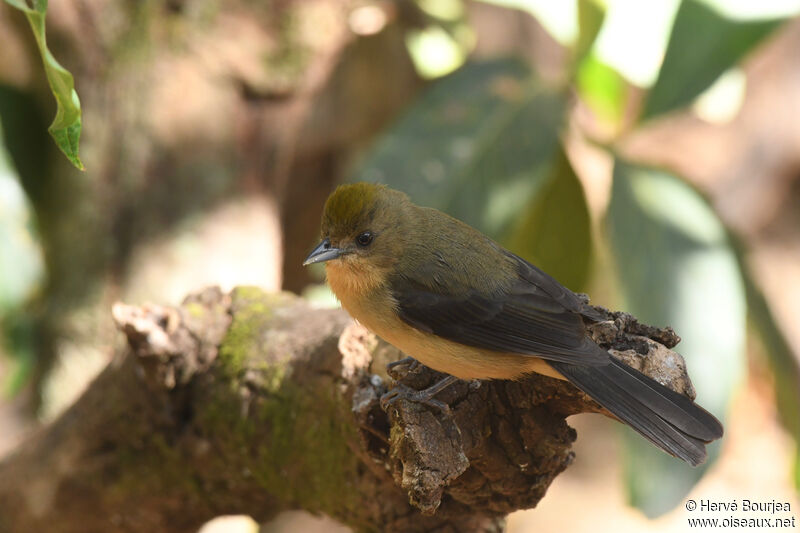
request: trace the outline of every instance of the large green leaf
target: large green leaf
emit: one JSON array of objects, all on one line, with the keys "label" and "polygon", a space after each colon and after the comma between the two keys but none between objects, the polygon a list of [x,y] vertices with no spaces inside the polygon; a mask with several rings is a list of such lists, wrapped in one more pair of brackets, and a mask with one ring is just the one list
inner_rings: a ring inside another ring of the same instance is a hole
[{"label": "large green leaf", "polygon": [[678,10],[665,55],[664,61],[655,84],[649,94],[642,115],[643,120],[688,104],[723,73],[740,61],[742,57],[776,28],[782,19],[755,21],[734,21],[723,16],[708,6],[696,0],[683,0]]},{"label": "large green leaf", "polygon": [[9,4],[24,12],[31,27],[43,60],[46,76],[57,103],[56,115],[48,130],[58,146],[74,166],[83,171],[84,167],[79,156],[79,141],[81,130],[81,111],[79,99],[74,87],[74,81],[72,75],[58,63],[47,47],[45,31],[45,20],[48,4],[47,0],[33,0],[31,8],[24,0],[4,0]]},{"label": "large green leaf", "polygon": [[519,222],[504,242],[513,251],[546,271],[572,290],[579,291],[585,287],[589,273],[592,250],[590,219],[583,188],[564,152],[560,152],[546,181],[532,197]]},{"label": "large green leaf", "polygon": [[408,193],[416,203],[439,208],[498,239],[505,233],[546,177],[558,150],[558,132],[564,113],[563,95],[544,89],[521,62],[512,59],[469,64],[434,84],[389,132],[382,137],[354,175],[357,180],[385,183]]},{"label": "large green leaf", "polygon": [[[690,374],[698,393],[697,401],[717,416],[724,418],[733,390],[743,373],[746,311],[743,282],[733,249],[722,224],[700,195],[675,176],[666,172],[634,166],[618,160],[615,164],[612,194],[607,220],[607,228],[626,309],[645,322],[660,326],[672,326],[683,339],[676,349],[685,357]],[[661,452],[631,431],[626,431],[626,477],[631,502],[651,517],[665,512],[679,503],[718,455],[719,442],[709,445],[709,461],[703,467],[695,469]]]}]

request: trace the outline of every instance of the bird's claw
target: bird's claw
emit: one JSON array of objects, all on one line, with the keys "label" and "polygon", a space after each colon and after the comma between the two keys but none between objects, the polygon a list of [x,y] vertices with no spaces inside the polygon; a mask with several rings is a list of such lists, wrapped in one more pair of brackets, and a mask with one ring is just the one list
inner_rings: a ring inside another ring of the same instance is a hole
[{"label": "bird's claw", "polygon": [[450,407],[445,403],[434,398],[427,390],[418,391],[397,382],[393,388],[383,395],[380,399],[380,404],[383,410],[386,411],[399,400],[406,400],[415,403],[426,405],[440,411],[447,416],[451,415]]},{"label": "bird's claw", "polygon": [[392,405],[401,399],[429,406],[439,410],[446,415],[451,415],[450,407],[445,403],[434,398],[434,396],[458,380],[452,376],[447,376],[431,386],[423,390],[419,391],[413,389],[401,383],[397,383],[394,388],[382,396],[380,400],[381,406],[385,412]]},{"label": "bird's claw", "polygon": [[388,374],[394,378],[395,370],[398,367],[407,366],[406,373],[412,372],[421,365],[416,359],[410,357],[406,357],[396,361],[391,362],[386,365],[386,369]]}]

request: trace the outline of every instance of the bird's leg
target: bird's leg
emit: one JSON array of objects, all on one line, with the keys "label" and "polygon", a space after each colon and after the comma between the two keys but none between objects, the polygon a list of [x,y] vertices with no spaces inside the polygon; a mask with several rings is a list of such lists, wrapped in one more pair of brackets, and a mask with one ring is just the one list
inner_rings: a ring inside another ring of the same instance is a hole
[{"label": "bird's leg", "polygon": [[434,398],[434,396],[458,380],[458,378],[449,375],[420,392],[407,386],[399,383],[391,390],[382,396],[380,400],[381,406],[385,411],[398,400],[402,399],[436,408],[448,415],[451,413],[448,405]]},{"label": "bird's leg", "polygon": [[398,366],[409,365],[409,366],[413,365],[416,366],[415,363],[418,365],[418,361],[409,356],[403,358],[396,361],[391,362],[386,365],[387,370],[390,370]]},{"label": "bird's leg", "polygon": [[405,357],[405,358],[395,361],[388,363],[386,366],[387,373],[388,373],[393,377],[395,377],[393,371],[396,367],[407,366],[407,372],[411,372],[415,370],[420,364],[417,360],[411,357]]}]

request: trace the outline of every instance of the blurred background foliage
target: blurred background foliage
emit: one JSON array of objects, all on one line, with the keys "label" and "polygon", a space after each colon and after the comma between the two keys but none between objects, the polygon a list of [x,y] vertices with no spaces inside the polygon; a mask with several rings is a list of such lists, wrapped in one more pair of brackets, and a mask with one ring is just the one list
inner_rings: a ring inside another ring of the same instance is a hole
[{"label": "blurred background foliage", "polygon": [[[0,151],[0,369],[9,412],[0,422],[25,428],[56,415],[107,361],[116,340],[107,311],[115,299],[173,301],[204,284],[255,284],[302,292],[317,305],[332,305],[318,270],[302,271],[300,261],[316,239],[322,202],[337,182],[359,180],[385,183],[471,224],[599,304],[629,311],[645,322],[676,328],[701,404],[733,425],[745,390],[764,383],[790,436],[795,488],[800,488],[797,442],[800,437],[800,332],[792,321],[792,297],[800,291],[800,163],[800,129],[792,118],[800,109],[800,67],[790,59],[800,42],[799,9],[794,2],[581,0],[562,2],[529,0],[305,1],[272,3],[181,0],[89,4],[76,0],[51,5],[48,23],[49,48],[73,74],[85,109],[81,109],[69,74],[51,55],[44,40],[44,2],[7,0],[0,11],[0,118],[4,135]],[[626,500],[652,518],[677,506],[724,452],[727,439],[711,447],[711,460],[700,469],[687,468],[621,427]],[[54,146],[43,133],[55,107]],[[76,151],[83,119],[82,158]]]}]

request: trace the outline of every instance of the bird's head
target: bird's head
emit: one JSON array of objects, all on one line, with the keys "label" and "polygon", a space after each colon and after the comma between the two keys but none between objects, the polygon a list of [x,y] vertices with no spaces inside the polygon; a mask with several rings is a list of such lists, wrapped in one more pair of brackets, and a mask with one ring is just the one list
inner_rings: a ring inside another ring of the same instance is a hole
[{"label": "bird's head", "polygon": [[360,285],[366,288],[380,282],[403,254],[403,233],[409,229],[408,211],[412,204],[406,195],[382,185],[357,183],[340,185],[326,201],[322,221],[322,240],[304,261],[304,266],[324,261],[330,278],[332,273],[348,279],[348,283]]}]

